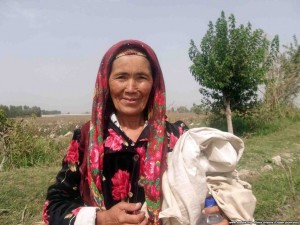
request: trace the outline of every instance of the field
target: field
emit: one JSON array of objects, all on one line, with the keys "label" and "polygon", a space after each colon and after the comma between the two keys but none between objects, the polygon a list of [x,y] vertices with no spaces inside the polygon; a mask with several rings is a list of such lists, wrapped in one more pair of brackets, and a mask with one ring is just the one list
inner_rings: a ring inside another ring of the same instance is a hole
[{"label": "field", "polygon": [[[300,121],[293,122],[285,122],[278,131],[262,136],[252,136],[244,138],[246,149],[238,168],[241,173],[241,178],[251,183],[253,188],[254,193],[257,198],[257,207],[255,213],[256,221],[300,221],[300,130]],[[0,173],[0,225],[10,225],[17,224],[28,225],[41,224],[41,213],[47,187],[54,181],[56,173],[59,169],[59,162],[66,149],[71,136],[70,132],[77,126],[79,126],[89,120],[89,115],[82,116],[65,116],[38,118],[33,120],[28,119],[27,123],[33,124],[41,136],[55,140],[63,141],[58,159],[53,159],[53,163],[32,167],[8,170]],[[184,120],[188,126],[193,127],[205,126],[205,116],[199,116],[195,114],[187,113],[183,114],[177,113],[171,113],[167,116],[169,121]],[[272,159],[275,156],[280,156],[282,160],[280,166],[276,166]],[[273,168],[267,171],[266,167]]]},{"label": "field", "polygon": [[[90,120],[90,115],[69,115],[55,116],[39,117],[35,118],[33,122],[34,122],[36,126],[43,130],[45,134],[50,134],[52,133],[58,135],[64,135],[69,131],[73,131],[76,126],[80,126]],[[167,112],[167,121],[174,122],[180,120],[184,121],[189,127],[199,126],[203,125],[205,120],[206,116],[202,115],[198,115],[193,113],[187,113]]]}]

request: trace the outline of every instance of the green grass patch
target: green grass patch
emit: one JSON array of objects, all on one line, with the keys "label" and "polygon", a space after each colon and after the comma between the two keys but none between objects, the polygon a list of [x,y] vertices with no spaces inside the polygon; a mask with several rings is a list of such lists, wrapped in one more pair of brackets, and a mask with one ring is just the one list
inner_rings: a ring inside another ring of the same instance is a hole
[{"label": "green grass patch", "polygon": [[0,214],[0,224],[5,225],[20,224],[22,219],[22,215],[26,206],[26,209],[24,219],[25,224],[34,225],[35,222],[42,221],[42,211],[47,189],[48,186],[53,183],[56,175],[59,169],[58,167],[41,167],[37,168],[17,169],[13,171],[0,172],[0,209],[7,209],[8,211],[4,213]]},{"label": "green grass patch", "polygon": [[263,173],[258,177],[253,178],[249,180],[252,184],[253,191],[257,199],[257,204],[255,212],[255,219],[258,221],[300,221],[300,216],[299,212],[300,207],[299,203],[300,199],[300,160],[298,160],[291,164],[285,165],[282,167],[276,168],[272,171],[267,172]]},{"label": "green grass patch", "polygon": [[300,157],[300,121],[298,122],[291,122],[287,123],[279,130],[268,135],[262,135],[252,136],[244,139],[245,145],[245,150],[242,158],[239,164],[239,168],[249,169],[254,170],[259,170],[267,164],[272,162],[272,157],[279,155],[285,160],[292,158],[296,159]]},{"label": "green grass patch", "polygon": [[[257,206],[255,212],[255,219],[265,221],[300,221],[300,150],[300,121],[283,120],[280,126],[281,128],[271,133],[264,135],[255,135],[244,138],[245,146],[245,150],[238,167],[239,170],[246,169],[255,172],[253,176],[245,178],[245,179],[252,184],[253,191],[257,199]],[[282,166],[277,166],[272,162],[272,158],[279,155],[282,160]],[[265,172],[261,169],[267,165],[271,165],[273,169],[272,171]]]}]

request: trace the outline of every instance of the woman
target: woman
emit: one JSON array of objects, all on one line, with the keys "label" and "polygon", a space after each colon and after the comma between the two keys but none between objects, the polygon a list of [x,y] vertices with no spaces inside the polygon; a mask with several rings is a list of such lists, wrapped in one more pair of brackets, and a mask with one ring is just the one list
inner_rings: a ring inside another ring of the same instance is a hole
[{"label": "woman", "polygon": [[[111,47],[103,57],[96,80],[91,121],[83,126],[80,131],[76,131],[63,163],[62,168],[57,177],[56,183],[49,187],[46,202],[44,208],[44,221],[50,225],[75,224],[159,224],[158,216],[161,205],[161,176],[166,167],[166,153],[172,150],[177,140],[187,127],[181,122],[171,124],[165,120],[165,89],[163,77],[158,60],[153,50],[145,43],[134,40],[126,40],[118,43]],[[143,204],[147,209],[147,217],[140,211]],[[218,207],[208,210],[219,211]]]}]

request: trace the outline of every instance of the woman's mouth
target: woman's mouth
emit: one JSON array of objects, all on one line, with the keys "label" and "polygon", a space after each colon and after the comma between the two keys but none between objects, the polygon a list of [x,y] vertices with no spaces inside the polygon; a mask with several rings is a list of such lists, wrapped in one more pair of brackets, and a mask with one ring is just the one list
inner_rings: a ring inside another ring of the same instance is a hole
[{"label": "woman's mouth", "polygon": [[124,101],[130,103],[134,103],[138,101],[138,98],[123,98]]}]

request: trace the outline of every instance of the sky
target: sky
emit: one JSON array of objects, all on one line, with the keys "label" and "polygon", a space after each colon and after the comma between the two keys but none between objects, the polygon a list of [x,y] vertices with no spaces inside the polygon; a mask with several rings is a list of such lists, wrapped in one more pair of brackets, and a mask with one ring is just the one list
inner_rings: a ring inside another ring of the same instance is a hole
[{"label": "sky", "polygon": [[188,54],[191,38],[198,46],[207,30],[209,21],[215,22],[220,16],[222,9],[228,19],[230,14],[234,14],[237,24],[246,24],[250,22],[254,29],[263,29],[270,40],[278,33],[281,45],[292,43],[294,34],[299,40],[300,36],[300,1],[296,0],[181,0],[51,0],[0,0],[0,104],[7,105],[19,105],[38,106],[42,109],[49,110],[59,110],[65,113],[82,113],[91,111],[92,97],[96,76],[100,62],[105,52],[115,43],[124,39],[138,39],[150,45],[158,56],[164,76],[167,94],[167,108],[182,106],[189,108],[194,104],[200,104],[201,98],[199,91],[200,86],[188,70],[191,64]]}]

